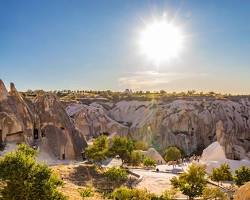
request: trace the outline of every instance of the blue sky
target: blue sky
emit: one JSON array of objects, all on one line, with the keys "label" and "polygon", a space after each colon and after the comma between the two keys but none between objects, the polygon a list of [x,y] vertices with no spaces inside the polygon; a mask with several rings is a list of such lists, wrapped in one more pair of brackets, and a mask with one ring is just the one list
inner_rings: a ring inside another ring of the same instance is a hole
[{"label": "blue sky", "polygon": [[[0,77],[6,82],[15,82],[18,90],[35,89],[79,89],[122,90],[126,88],[149,90],[185,91],[191,89],[206,91],[212,91],[248,94],[250,93],[250,22],[250,1],[214,0],[201,1],[197,0],[148,1],[126,0],[93,0],[89,1],[79,0],[22,0],[1,0],[0,5]],[[160,65],[156,66],[139,53],[137,43],[139,31],[154,18],[159,18],[164,14],[177,25],[181,27],[186,36],[185,48],[178,57]]]}]

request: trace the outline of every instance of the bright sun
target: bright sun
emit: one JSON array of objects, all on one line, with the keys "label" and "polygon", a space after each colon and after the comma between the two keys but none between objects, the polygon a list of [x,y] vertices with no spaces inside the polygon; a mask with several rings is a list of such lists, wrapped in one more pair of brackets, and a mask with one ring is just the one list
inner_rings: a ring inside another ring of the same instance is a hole
[{"label": "bright sun", "polygon": [[174,24],[169,23],[165,20],[160,20],[162,21],[156,21],[153,23],[149,25],[147,25],[140,35],[139,43],[142,53],[147,56],[150,60],[156,64],[160,64],[161,63],[169,60],[170,59],[178,56],[183,47],[183,35],[178,27],[173,25]]}]

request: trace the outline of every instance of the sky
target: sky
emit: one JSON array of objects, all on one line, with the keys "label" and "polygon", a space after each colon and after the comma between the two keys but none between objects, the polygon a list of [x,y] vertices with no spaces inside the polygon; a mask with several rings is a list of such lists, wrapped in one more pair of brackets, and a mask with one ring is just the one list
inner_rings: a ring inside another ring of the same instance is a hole
[{"label": "sky", "polygon": [[[209,0],[205,1],[195,0],[91,0],[7,0],[0,0],[0,77],[5,83],[14,82],[18,90],[37,89],[51,90],[62,89],[70,89],[115,90],[121,91],[127,88],[135,90],[153,90],[180,91],[194,90],[207,92],[211,91],[236,94],[250,94],[250,1],[226,0]],[[154,20],[161,19],[163,15],[172,23],[181,28],[185,41],[182,50],[177,57],[157,65],[142,54],[138,46],[139,32]]]}]

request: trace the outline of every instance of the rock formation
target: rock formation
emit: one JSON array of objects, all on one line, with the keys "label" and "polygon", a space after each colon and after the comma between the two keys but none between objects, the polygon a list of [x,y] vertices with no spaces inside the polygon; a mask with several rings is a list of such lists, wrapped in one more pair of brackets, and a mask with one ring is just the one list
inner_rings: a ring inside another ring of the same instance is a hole
[{"label": "rock formation", "polygon": [[234,200],[249,200],[250,198],[250,182],[247,182],[247,183],[239,188],[234,195]]},{"label": "rock formation", "polygon": [[95,137],[101,134],[116,135],[114,134],[124,135],[128,135],[128,130],[130,129],[126,126],[117,122],[109,117],[106,113],[106,110],[101,105],[97,104],[86,105],[80,104],[73,104],[66,108],[66,110],[68,114],[73,120],[76,126],[81,133],[88,138]]},{"label": "rock formation", "polygon": [[[250,103],[248,99],[241,99],[237,101],[233,101],[225,99],[219,100],[205,100],[195,99],[193,100],[176,100],[168,102],[154,101],[121,101],[117,103],[103,107],[107,103],[103,103],[102,106],[92,105],[75,104],[67,108],[69,114],[74,120],[76,125],[80,130],[83,123],[88,130],[88,134],[98,134],[99,130],[94,127],[105,127],[111,122],[116,124],[111,132],[126,134],[126,131],[122,131],[128,128],[127,135],[136,140],[141,140],[162,150],[169,146],[174,145],[184,150],[188,155],[197,152],[202,152],[203,149],[216,140],[222,145],[228,159],[237,159],[250,158]],[[101,119],[105,119],[102,124]],[[105,128],[105,132],[110,130]]]},{"label": "rock formation", "polygon": [[32,146],[37,146],[42,151],[46,151],[52,156],[63,159],[74,159],[78,158],[86,145],[87,145],[84,137],[77,131],[63,107],[58,98],[53,95],[48,93],[44,93],[38,96],[33,102],[26,99],[16,90],[15,85],[11,82],[10,88],[10,92],[8,93],[2,81],[0,81],[0,144],[11,142],[19,143],[24,142]]}]

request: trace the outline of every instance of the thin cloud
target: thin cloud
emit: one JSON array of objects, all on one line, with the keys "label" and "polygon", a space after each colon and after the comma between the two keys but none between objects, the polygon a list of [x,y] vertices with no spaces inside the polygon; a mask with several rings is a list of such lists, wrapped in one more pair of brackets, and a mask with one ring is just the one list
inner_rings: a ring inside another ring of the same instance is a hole
[{"label": "thin cloud", "polygon": [[154,71],[143,71],[141,72],[127,73],[123,76],[121,76],[118,80],[119,88],[123,89],[128,88],[137,90],[152,89],[158,90],[159,89],[163,89],[165,85],[169,83],[177,80],[189,78],[196,77],[206,76],[208,74],[202,73],[177,73],[173,72],[169,73],[161,73]]}]

